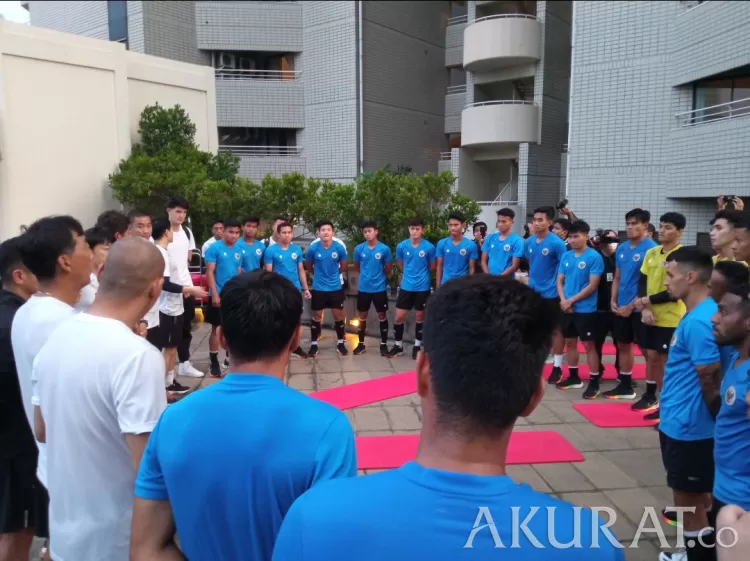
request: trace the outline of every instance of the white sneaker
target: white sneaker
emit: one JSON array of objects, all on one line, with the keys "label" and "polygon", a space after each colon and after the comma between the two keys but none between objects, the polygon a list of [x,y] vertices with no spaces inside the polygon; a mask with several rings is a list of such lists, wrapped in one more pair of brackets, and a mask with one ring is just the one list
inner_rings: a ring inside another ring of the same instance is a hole
[{"label": "white sneaker", "polygon": [[192,365],[190,361],[187,361],[179,364],[178,374],[181,376],[197,378],[202,378],[206,374],[198,370]]},{"label": "white sneaker", "polygon": [[687,550],[684,549],[676,552],[661,552],[659,555],[659,561],[687,561],[688,557]]}]

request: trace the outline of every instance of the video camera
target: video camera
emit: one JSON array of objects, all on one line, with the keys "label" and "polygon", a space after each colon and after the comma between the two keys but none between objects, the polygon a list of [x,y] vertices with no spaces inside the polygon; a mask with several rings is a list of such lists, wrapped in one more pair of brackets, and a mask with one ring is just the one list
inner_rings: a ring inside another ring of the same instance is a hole
[{"label": "video camera", "polygon": [[607,230],[601,228],[597,228],[594,236],[592,236],[592,242],[597,245],[604,244],[606,245],[619,243],[619,240],[617,236],[606,236],[604,235]]},{"label": "video camera", "polygon": [[562,212],[563,209],[567,207],[568,203],[568,199],[564,199],[558,203],[556,207],[557,210],[561,212]]}]

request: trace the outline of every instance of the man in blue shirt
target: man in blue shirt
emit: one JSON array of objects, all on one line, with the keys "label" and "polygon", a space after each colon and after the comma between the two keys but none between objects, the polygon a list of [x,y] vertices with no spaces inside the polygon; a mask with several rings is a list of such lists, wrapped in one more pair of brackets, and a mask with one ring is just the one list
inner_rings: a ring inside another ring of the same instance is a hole
[{"label": "man in blue shirt", "polygon": [[[708,559],[700,556],[711,552],[704,549],[704,544],[713,544],[713,537],[707,529],[709,524],[706,507],[710,502],[714,479],[714,419],[720,405],[719,393],[721,380],[720,357],[711,321],[719,308],[710,295],[709,283],[713,266],[711,254],[696,247],[682,247],[668,255],[665,285],[671,297],[682,300],[687,311],[680,321],[672,338],[666,364],[661,395],[660,440],[662,457],[667,476],[667,484],[673,490],[675,505],[696,508],[694,513],[685,512],[683,523],[685,537],[695,540],[698,545],[689,552],[690,559]],[[702,541],[695,539],[703,531]]]},{"label": "man in blue shirt", "polygon": [[308,358],[318,356],[318,343],[324,311],[329,308],[333,316],[337,338],[337,353],[341,356],[347,355],[348,351],[345,344],[345,317],[344,304],[346,296],[341,283],[341,275],[347,270],[348,258],[346,248],[340,243],[333,241],[334,233],[333,224],[326,219],[318,223],[319,229],[320,242],[313,244],[308,250],[305,260],[308,270],[313,278],[311,308],[312,312],[311,329],[311,345],[307,354]]},{"label": "man in blue shirt", "polygon": [[[423,427],[416,459],[394,470],[351,479],[341,479],[316,487],[298,499],[287,514],[277,539],[273,561],[382,561],[502,559],[508,561],[623,561],[625,556],[612,542],[616,540],[593,513],[533,490],[527,485],[514,483],[506,473],[506,452],[517,417],[530,415],[543,397],[544,385],[541,376],[553,329],[548,306],[535,292],[515,280],[487,275],[471,275],[454,280],[439,289],[430,302],[424,329],[425,352],[418,355],[415,374],[423,410]],[[575,545],[562,549],[559,544],[572,542],[574,534],[578,539]]]},{"label": "man in blue shirt", "polygon": [[404,322],[410,309],[414,309],[416,314],[415,331],[415,341],[411,358],[415,359],[421,349],[421,345],[425,306],[431,293],[430,274],[435,271],[435,246],[422,238],[425,223],[419,218],[410,219],[409,228],[409,238],[399,243],[396,249],[396,258],[402,275],[402,279],[396,304],[394,319],[394,336],[395,342],[388,356],[395,357],[403,354],[403,344]]},{"label": "man in blue shirt", "polygon": [[[551,228],[555,212],[552,207],[541,207],[534,210],[532,225],[536,233],[527,239],[525,243],[525,255],[529,263],[528,285],[547,300],[552,313],[557,314],[560,308],[560,300],[557,289],[557,275],[560,261],[567,250],[564,242],[556,235],[551,232]],[[564,340],[561,332],[557,329],[552,337],[553,369],[547,383],[556,384],[561,382],[564,345]]]},{"label": "man in blue shirt", "polygon": [[218,328],[221,324],[220,306],[221,300],[220,294],[224,284],[239,273],[242,257],[242,245],[238,243],[240,232],[240,223],[236,220],[231,219],[224,222],[223,239],[209,246],[204,256],[209,290],[209,302],[206,308],[205,321],[211,325],[211,331],[209,338],[210,375],[216,378],[221,377],[221,369],[218,359],[219,343]]},{"label": "man in blue shirt", "polygon": [[614,314],[612,332],[618,347],[620,369],[618,386],[602,394],[608,399],[634,399],[636,395],[632,382],[632,370],[634,362],[633,344],[638,342],[642,330],[641,315],[633,304],[637,296],[640,271],[646,251],[658,245],[647,236],[650,212],[636,207],[625,214],[628,243],[621,243],[616,249],[616,268],[612,288],[610,306]]},{"label": "man in blue shirt", "polygon": [[379,321],[381,339],[380,350],[381,356],[388,356],[387,340],[388,332],[387,312],[388,308],[387,277],[391,275],[393,257],[389,247],[378,241],[378,228],[375,222],[369,221],[362,224],[362,231],[365,241],[355,247],[353,254],[354,270],[359,271],[359,280],[357,296],[357,308],[359,315],[359,343],[353,352],[356,356],[366,352],[365,341],[367,318],[370,307],[374,306]]},{"label": "man in blue shirt", "polygon": [[[265,271],[277,273],[291,282],[303,295],[305,299],[311,299],[311,294],[308,288],[307,278],[304,268],[303,252],[299,246],[292,244],[293,228],[289,222],[278,222],[276,229],[277,240],[266,248],[263,258]],[[308,357],[299,345],[291,352],[294,357],[303,359]]]},{"label": "man in blue shirt", "polygon": [[483,273],[495,275],[513,277],[520,265],[521,260],[524,256],[524,240],[512,231],[515,213],[511,208],[504,208],[497,211],[497,221],[496,226],[498,231],[490,235],[483,243],[481,262]]},{"label": "man in blue shirt", "polygon": [[479,258],[479,251],[476,243],[464,237],[465,225],[465,218],[457,213],[451,213],[448,222],[450,236],[439,241],[436,248],[436,288],[440,288],[441,285],[454,278],[474,274],[476,269],[476,263]]},{"label": "man in blue shirt", "polygon": [[568,240],[572,249],[565,253],[560,263],[557,278],[557,288],[560,299],[560,308],[563,313],[561,330],[566,344],[569,376],[557,384],[558,389],[580,389],[583,385],[578,372],[579,354],[577,343],[579,339],[585,347],[590,375],[589,385],[582,396],[586,399],[595,399],[599,393],[599,357],[596,351],[597,323],[597,293],[604,267],[603,259],[599,253],[588,246],[590,227],[586,222],[579,220],[570,225]]},{"label": "man in blue shirt", "polygon": [[[353,429],[342,411],[284,385],[290,351],[299,346],[302,295],[292,283],[275,273],[257,271],[243,274],[227,282],[221,294],[221,341],[230,351],[230,371],[221,382],[204,389],[169,407],[153,430],[142,459],[136,482],[131,551],[133,559],[187,559],[194,561],[237,560],[241,559],[270,560],[277,533],[290,506],[305,491],[329,479],[357,476]],[[179,535],[182,555],[172,539],[176,528]]]},{"label": "man in blue shirt", "polygon": [[260,222],[260,218],[253,216],[248,216],[243,219],[242,224],[242,239],[240,240],[241,254],[241,268],[242,272],[249,272],[262,268],[263,254],[265,250],[265,245],[256,238]]}]

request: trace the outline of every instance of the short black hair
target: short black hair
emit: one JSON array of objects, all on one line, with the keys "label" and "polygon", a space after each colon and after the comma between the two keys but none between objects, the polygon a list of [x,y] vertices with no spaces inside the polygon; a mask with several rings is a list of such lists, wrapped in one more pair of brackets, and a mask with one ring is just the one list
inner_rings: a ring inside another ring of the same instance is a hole
[{"label": "short black hair", "polygon": [[685,216],[680,213],[676,212],[668,212],[659,217],[660,223],[664,223],[671,224],[679,230],[684,230],[686,226],[686,220]]},{"label": "short black hair", "polygon": [[570,234],[571,232],[572,224],[573,224],[569,219],[565,218],[557,218],[553,220],[553,225],[555,224],[559,224],[562,229],[566,231]]},{"label": "short black hair", "polygon": [[750,309],[750,284],[740,284],[728,287],[727,292],[737,296],[741,298],[742,304],[746,310]]},{"label": "short black hair", "polygon": [[416,217],[409,220],[409,227],[418,226],[424,227],[424,220]]},{"label": "short black hair", "polygon": [[436,401],[438,422],[444,428],[462,433],[491,433],[512,427],[538,388],[544,364],[549,352],[552,334],[558,323],[559,311],[544,301],[536,292],[516,280],[489,275],[471,275],[452,280],[437,290],[427,309],[424,327],[424,348],[430,363],[432,390]]},{"label": "short black hair", "polygon": [[253,223],[257,224],[261,223],[259,217],[255,216],[247,216],[242,219],[242,224],[243,228],[246,223]]},{"label": "short black hair", "polygon": [[189,204],[187,200],[183,197],[179,196],[172,196],[168,201],[166,205],[166,209],[169,210],[176,208],[182,208],[189,211]]},{"label": "short black hair", "polygon": [[515,212],[510,208],[505,207],[497,211],[497,217],[501,216],[510,218],[512,221],[515,217]]},{"label": "short black hair", "polygon": [[57,263],[60,256],[74,252],[76,244],[75,236],[83,236],[83,229],[79,221],[72,216],[59,216],[45,217],[33,223],[21,237],[19,248],[24,265],[42,282],[54,279],[57,271]]},{"label": "short black hair", "polygon": [[369,220],[362,223],[361,230],[368,228],[372,228],[378,231],[378,227],[376,222],[371,220]]},{"label": "short black hair", "polygon": [[114,243],[116,233],[123,237],[127,232],[131,222],[127,215],[122,212],[115,210],[108,210],[101,213],[98,217],[95,226],[99,226],[108,232],[110,238],[110,242]]},{"label": "short black hair", "polygon": [[152,236],[154,240],[159,240],[164,237],[164,236],[171,226],[169,219],[166,217],[159,216],[153,220],[152,229]]},{"label": "short black hair", "polygon": [[316,224],[316,228],[319,229],[323,227],[324,226],[329,226],[333,229],[334,229],[334,225],[333,224],[330,220],[324,219],[322,220],[321,220]]},{"label": "short black hair", "polygon": [[241,228],[240,222],[238,220],[234,219],[228,219],[224,222],[224,226],[225,230],[227,230],[231,228]]},{"label": "short black hair", "polygon": [[735,261],[724,260],[726,261],[718,261],[714,266],[714,270],[720,273],[726,280],[727,287],[738,285],[747,284],[750,282],[750,271],[747,266]]},{"label": "short black hair", "polygon": [[651,216],[650,211],[639,208],[635,208],[625,213],[625,220],[635,219],[638,223],[644,223],[649,224]]},{"label": "short black hair", "polygon": [[474,230],[479,227],[483,227],[487,228],[487,224],[483,222],[478,222],[473,225],[473,230]]},{"label": "short black hair", "polygon": [[543,207],[538,207],[534,209],[533,214],[541,213],[546,215],[549,220],[553,220],[555,216],[555,209],[550,206],[541,206]]},{"label": "short black hair", "polygon": [[134,209],[129,212],[127,216],[129,221],[129,224],[132,224],[135,220],[135,219],[144,217],[148,217],[151,216],[147,213],[138,209]]},{"label": "short black hair", "polygon": [[288,222],[288,220],[286,217],[279,215],[274,218],[274,222],[279,221]]},{"label": "short black hair", "polygon": [[647,229],[647,231],[653,235],[657,234],[656,233],[656,227],[651,223],[649,223]]},{"label": "short black hair", "polygon": [[465,217],[461,214],[457,212],[451,212],[449,215],[448,220],[457,220],[462,224],[466,222],[466,221]]},{"label": "short black hair", "polygon": [[216,226],[214,225],[220,224],[224,225],[224,219],[218,218],[216,219],[214,219],[211,223],[211,227]]},{"label": "short black hair", "polygon": [[743,221],[743,212],[739,210],[735,209],[722,209],[715,214],[714,218],[710,222],[711,227],[717,220],[722,219],[726,220],[729,225],[733,228],[735,227]]},{"label": "short black hair", "polygon": [[[570,224],[568,228],[565,228],[569,234],[578,233],[585,234],[589,234],[590,230],[589,224],[582,220],[578,220],[571,223],[568,220],[569,224]],[[554,221],[559,223],[559,220]]]},{"label": "short black hair", "polygon": [[111,244],[109,233],[105,229],[100,226],[95,226],[84,231],[84,236],[89,247],[93,250],[98,245],[102,245]]},{"label": "short black hair", "polygon": [[259,270],[235,276],[226,283],[221,291],[221,304],[220,308],[222,329],[231,359],[249,362],[276,357],[287,351],[291,340],[299,328],[303,302],[301,293],[288,279],[276,273]]},{"label": "short black hair", "polygon": [[13,271],[23,267],[23,263],[20,250],[21,236],[17,236],[6,240],[0,243],[0,282],[6,285],[10,283]]},{"label": "short black hair", "polygon": [[709,283],[713,267],[713,261],[711,253],[696,246],[683,246],[668,255],[666,259],[667,262],[675,262],[699,273],[701,281],[705,284]]},{"label": "short black hair", "polygon": [[285,227],[288,227],[293,229],[293,226],[288,222],[284,221],[279,224],[278,225],[276,229],[278,234],[279,232],[280,234],[281,229]]}]

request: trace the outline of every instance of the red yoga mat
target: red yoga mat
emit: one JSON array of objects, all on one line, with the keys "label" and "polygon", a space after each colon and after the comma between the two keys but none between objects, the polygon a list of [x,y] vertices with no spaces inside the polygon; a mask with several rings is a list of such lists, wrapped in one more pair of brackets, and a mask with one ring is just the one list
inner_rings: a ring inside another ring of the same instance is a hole
[{"label": "red yoga mat", "polygon": [[574,404],[573,407],[585,418],[597,427],[612,428],[649,427],[658,424],[658,420],[649,421],[643,419],[646,413],[633,411],[631,409],[632,402],[624,403],[620,402],[616,403],[608,402],[610,403],[584,403]]},{"label": "red yoga mat", "polygon": [[[539,431],[535,432],[512,432],[506,460],[507,464],[527,464],[573,462],[581,462],[585,458],[563,436],[554,431]],[[359,469],[384,469],[397,468],[416,457],[420,435],[394,435],[392,436],[361,436],[356,438],[356,447]]]},{"label": "red yoga mat", "polygon": [[356,407],[414,393],[417,391],[416,375],[413,370],[376,379],[324,390],[309,395],[330,404],[342,410]]},{"label": "red yoga mat", "polygon": [[[602,350],[603,355],[608,356],[615,356],[617,351],[616,346],[612,343],[604,343]],[[633,345],[633,351],[635,355],[639,356],[643,356],[641,349],[637,345]],[[578,349],[580,353],[585,353],[585,348],[582,342],[578,342]]]},{"label": "red yoga mat", "polygon": [[[634,364],[632,371],[632,380],[646,380],[646,366],[644,362],[640,364]],[[605,370],[602,380],[615,380],[617,376],[612,365],[605,365]],[[590,378],[590,374],[587,364],[579,364],[579,375],[582,380],[587,380]],[[552,364],[545,364],[543,371],[543,376],[546,380],[551,374],[553,366]],[[568,376],[568,369],[567,365],[563,365],[563,380]]]}]

